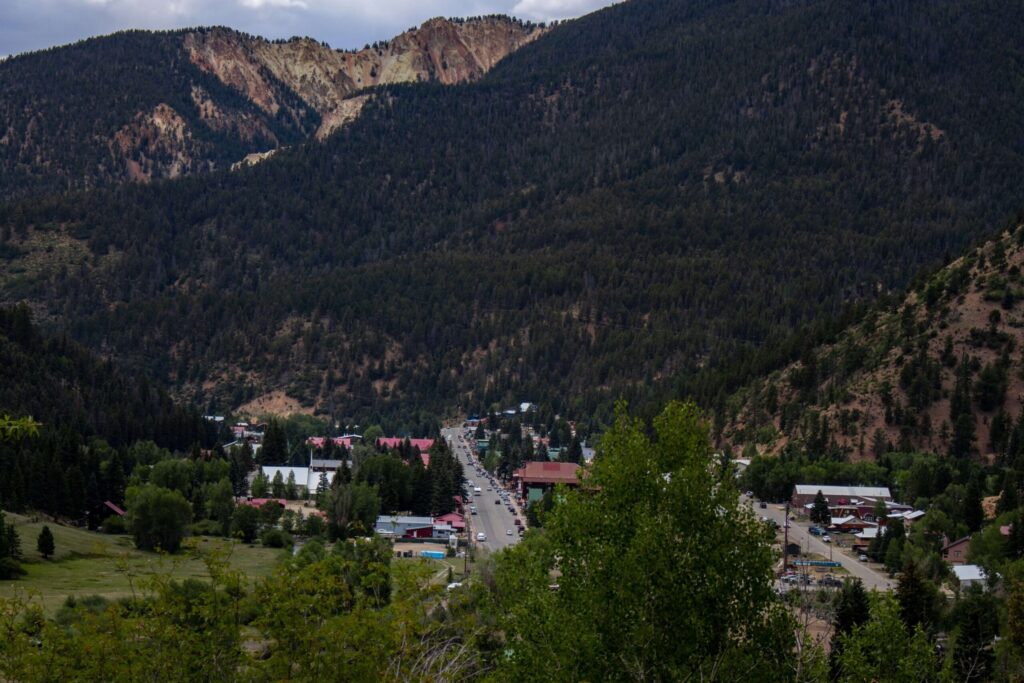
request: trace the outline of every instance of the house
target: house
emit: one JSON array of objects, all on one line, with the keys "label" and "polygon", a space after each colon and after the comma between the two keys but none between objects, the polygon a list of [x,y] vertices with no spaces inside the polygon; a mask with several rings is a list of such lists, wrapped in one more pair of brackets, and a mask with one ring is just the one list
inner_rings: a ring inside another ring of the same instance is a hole
[{"label": "house", "polygon": [[578,471],[580,467],[577,463],[548,462],[536,461],[527,463],[523,468],[515,471],[513,475],[519,494],[528,504],[542,498],[544,493],[559,484],[570,486],[579,486]]},{"label": "house", "polygon": [[422,452],[428,452],[435,442],[435,439],[425,438],[411,438],[407,439],[402,437],[382,437],[377,440],[377,446],[389,449],[394,449],[399,447],[404,441],[408,440],[411,446],[417,448]]},{"label": "house", "polygon": [[268,503],[275,503],[284,508],[287,502],[285,499],[269,498],[257,498],[247,497],[235,500],[237,505],[259,508]]},{"label": "house", "polygon": [[389,449],[398,449],[406,440],[413,447],[419,450],[421,460],[424,467],[429,467],[430,458],[429,451],[434,444],[436,440],[427,438],[382,437],[377,440],[377,446]]},{"label": "house", "polygon": [[862,530],[877,527],[877,524],[864,520],[852,515],[843,517],[832,518],[829,527],[841,531],[845,531],[849,532]]},{"label": "house", "polygon": [[895,512],[887,515],[887,521],[890,520],[899,519],[903,521],[905,527],[909,528],[913,523],[918,520],[926,514],[924,511],[918,510],[909,510],[911,511],[899,512]]},{"label": "house", "polygon": [[449,525],[454,531],[459,532],[465,531],[466,527],[466,524],[464,516],[456,512],[451,512],[444,515],[434,518],[435,525]]},{"label": "house", "polygon": [[954,566],[952,569],[959,583],[960,590],[962,590],[974,585],[985,586],[988,578],[984,568],[978,565],[970,565],[969,564]]},{"label": "house", "polygon": [[309,468],[316,472],[335,472],[344,464],[348,464],[351,468],[351,464],[347,461],[339,459],[325,459],[311,458]]},{"label": "house", "polygon": [[860,543],[869,542],[884,534],[884,528],[873,526],[875,527],[864,528],[854,534]]},{"label": "house", "polygon": [[966,565],[971,539],[969,535],[958,540],[945,544],[941,551],[943,559],[947,564],[956,565]]},{"label": "house", "polygon": [[888,487],[803,484],[796,484],[790,501],[793,508],[801,508],[815,500],[816,495],[820,491],[831,506],[846,505],[855,499],[870,498],[872,505],[878,499],[885,501],[893,500]]},{"label": "house", "polygon": [[434,538],[434,520],[430,517],[404,516],[380,515],[377,519],[375,526],[375,533],[382,536],[396,538]]},{"label": "house", "polygon": [[[347,449],[351,449],[355,440],[361,439],[361,435],[349,434],[336,437],[331,437],[330,440],[334,446]],[[324,448],[329,437],[319,436],[309,436],[306,441],[307,446],[319,449]]]}]

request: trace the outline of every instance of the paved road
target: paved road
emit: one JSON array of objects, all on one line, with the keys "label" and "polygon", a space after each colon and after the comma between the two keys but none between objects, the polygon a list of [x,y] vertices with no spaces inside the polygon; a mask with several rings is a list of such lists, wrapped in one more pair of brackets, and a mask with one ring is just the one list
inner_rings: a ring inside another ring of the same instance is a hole
[{"label": "paved road", "polygon": [[[830,557],[841,564],[851,575],[861,579],[865,588],[869,590],[874,589],[881,591],[890,590],[894,584],[887,574],[877,571],[865,563],[859,561],[848,548],[838,548],[824,542],[809,533],[807,525],[793,521],[789,530],[789,542],[798,544],[803,548],[824,557]],[[785,520],[784,506],[769,504],[766,509],[760,509],[755,505],[754,512],[775,521],[780,525],[780,539],[782,526]]]},{"label": "paved road", "polygon": [[[462,438],[462,430],[457,428],[447,428],[441,430],[442,435],[448,442],[459,461],[463,464],[467,478],[482,489],[481,495],[475,496],[468,504],[477,506],[479,514],[467,516],[471,541],[476,543],[477,533],[482,531],[486,536],[486,542],[477,542],[478,546],[486,548],[492,552],[516,543],[519,539],[514,520],[516,516],[509,512],[505,503],[495,504],[495,500],[499,499],[499,493],[495,488],[501,484],[491,484],[487,479],[485,470],[483,476],[477,474],[476,467],[479,463],[473,456],[468,445]],[[507,534],[508,529],[513,531],[512,535]],[[486,491],[489,486],[492,490]]]}]

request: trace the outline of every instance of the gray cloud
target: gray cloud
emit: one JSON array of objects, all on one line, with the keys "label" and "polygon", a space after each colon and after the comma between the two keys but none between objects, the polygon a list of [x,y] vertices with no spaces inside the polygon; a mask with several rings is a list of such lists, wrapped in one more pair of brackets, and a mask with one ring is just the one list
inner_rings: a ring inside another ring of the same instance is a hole
[{"label": "gray cloud", "polygon": [[468,16],[499,13],[540,21],[574,17],[610,4],[613,0],[1,0],[0,5],[0,56],[45,48],[124,29],[166,29],[219,24],[270,38],[286,38],[296,35],[307,35],[340,48],[357,48],[376,40],[385,39],[435,16]]}]

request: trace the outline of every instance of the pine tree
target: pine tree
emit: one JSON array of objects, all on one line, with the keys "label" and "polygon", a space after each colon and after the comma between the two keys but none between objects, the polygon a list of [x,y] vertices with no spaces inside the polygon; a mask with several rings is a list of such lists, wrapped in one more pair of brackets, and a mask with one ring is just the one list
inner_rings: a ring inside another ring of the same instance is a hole
[{"label": "pine tree", "polygon": [[37,549],[44,559],[48,559],[55,553],[55,543],[53,535],[48,526],[44,524],[37,538]]},{"label": "pine tree", "polygon": [[830,662],[834,675],[838,673],[838,658],[842,650],[843,636],[849,634],[858,626],[868,621],[870,617],[870,603],[868,595],[859,579],[846,580],[836,597],[833,625],[834,632],[832,639]]},{"label": "pine tree", "polygon": [[1003,483],[1002,492],[997,503],[997,514],[1002,514],[1011,511],[1016,510],[1020,504],[1018,487],[1016,473],[1012,470],[1008,470],[1005,475]]},{"label": "pine tree", "polygon": [[829,508],[828,502],[820,489],[815,496],[810,514],[811,521],[817,524],[828,526],[831,522],[831,514]]},{"label": "pine tree", "polygon": [[938,597],[937,590],[922,573],[917,563],[913,561],[909,561],[903,566],[903,570],[897,585],[896,596],[900,606],[900,616],[908,630],[912,632],[916,626],[921,625],[926,631],[930,631],[935,624],[938,617]]},{"label": "pine tree", "polygon": [[278,420],[271,420],[267,426],[263,438],[262,445],[259,452],[259,459],[261,464],[284,464],[288,459],[288,452],[287,437],[281,424]]},{"label": "pine tree", "polygon": [[963,506],[961,516],[970,531],[977,531],[981,526],[984,519],[984,512],[982,506],[982,500],[983,494],[980,483],[977,477],[973,477],[967,485],[962,505]]}]

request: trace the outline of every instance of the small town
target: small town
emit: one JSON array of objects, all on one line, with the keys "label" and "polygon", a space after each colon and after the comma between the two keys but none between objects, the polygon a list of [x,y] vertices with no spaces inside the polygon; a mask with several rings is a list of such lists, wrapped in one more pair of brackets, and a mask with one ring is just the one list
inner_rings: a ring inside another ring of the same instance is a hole
[{"label": "small town", "polygon": [[990,0],[229,0],[8,0],[0,3],[0,683],[1024,683],[1024,5]]}]

